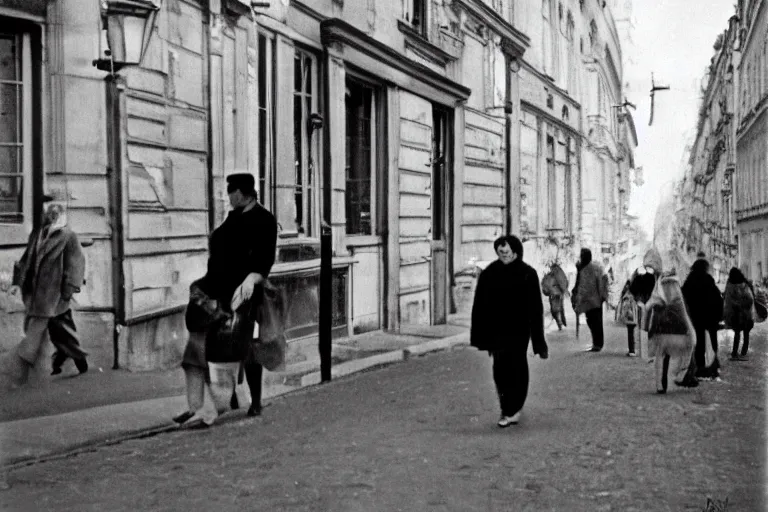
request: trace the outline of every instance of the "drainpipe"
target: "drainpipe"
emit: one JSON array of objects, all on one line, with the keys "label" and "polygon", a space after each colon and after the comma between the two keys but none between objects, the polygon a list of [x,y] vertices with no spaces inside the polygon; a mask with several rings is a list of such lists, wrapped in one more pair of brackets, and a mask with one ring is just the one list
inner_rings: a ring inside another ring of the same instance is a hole
[{"label": "drainpipe", "polygon": [[106,107],[108,162],[107,174],[109,182],[111,233],[113,307],[114,312],[113,353],[113,369],[119,369],[119,340],[121,332],[126,323],[125,300],[125,280],[123,268],[124,256],[123,190],[122,169],[121,120],[121,101],[126,85],[116,73],[111,73],[105,78],[106,88]]}]

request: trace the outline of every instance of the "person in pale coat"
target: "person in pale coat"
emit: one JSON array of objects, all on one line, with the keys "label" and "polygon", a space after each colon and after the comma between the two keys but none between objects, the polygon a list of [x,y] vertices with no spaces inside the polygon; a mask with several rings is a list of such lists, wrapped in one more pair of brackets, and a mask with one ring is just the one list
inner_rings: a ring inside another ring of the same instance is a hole
[{"label": "person in pale coat", "polygon": [[21,259],[14,267],[13,294],[20,290],[25,307],[24,336],[15,351],[15,385],[21,385],[27,381],[29,369],[34,366],[40,355],[46,339],[50,338],[55,348],[52,364],[52,375],[59,374],[66,359],[72,358],[80,374],[88,370],[87,353],[80,345],[72,315],[71,302],[73,295],[79,292],[84,284],[85,260],[77,235],[68,227],[65,204],[46,194],[43,198],[44,208],[42,225],[33,231]]},{"label": "person in pale coat", "polygon": [[674,370],[676,386],[693,387],[698,386],[698,381],[687,374],[696,342],[694,326],[688,314],[679,280],[673,275],[665,275],[658,280],[651,296],[646,305],[648,318],[649,351],[655,359],[657,392],[662,394],[667,392],[668,375],[673,357],[675,362]]}]

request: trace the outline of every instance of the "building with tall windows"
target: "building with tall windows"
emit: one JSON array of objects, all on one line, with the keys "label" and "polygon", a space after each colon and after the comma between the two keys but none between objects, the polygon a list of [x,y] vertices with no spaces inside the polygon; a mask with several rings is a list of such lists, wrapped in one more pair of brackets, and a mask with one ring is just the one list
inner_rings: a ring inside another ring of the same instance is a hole
[{"label": "building with tall windows", "polygon": [[736,125],[737,162],[735,176],[735,195],[734,200],[739,256],[739,264],[748,278],[765,283],[768,279],[768,3],[764,0],[741,0],[738,5],[740,20],[739,28],[741,37],[740,45],[741,55],[738,73],[738,111]]},{"label": "building with tall windows", "polygon": [[610,217],[621,202],[621,172],[633,165],[621,108],[621,55],[609,5],[595,0],[359,0],[277,0],[261,6],[242,0],[151,0],[159,9],[140,65],[120,69],[115,80],[91,63],[107,50],[100,3],[89,0],[0,0],[1,97],[0,110],[0,351],[11,349],[21,334],[23,307],[8,291],[12,267],[35,224],[43,190],[58,190],[68,201],[70,224],[87,247],[87,286],[78,297],[77,320],[95,364],[137,370],[177,366],[185,343],[184,312],[190,283],[205,273],[208,235],[227,215],[226,175],[245,171],[257,178],[259,198],[279,222],[278,249],[271,279],[282,288],[288,305],[287,332],[290,341],[312,340],[318,330],[320,234],[330,228],[332,242],[333,330],[336,337],[378,329],[397,331],[415,325],[443,323],[459,306],[454,299],[455,277],[472,262],[494,259],[493,240],[506,232],[519,234],[526,242],[526,259],[541,269],[554,251],[569,262],[581,244],[610,252],[618,229]]}]

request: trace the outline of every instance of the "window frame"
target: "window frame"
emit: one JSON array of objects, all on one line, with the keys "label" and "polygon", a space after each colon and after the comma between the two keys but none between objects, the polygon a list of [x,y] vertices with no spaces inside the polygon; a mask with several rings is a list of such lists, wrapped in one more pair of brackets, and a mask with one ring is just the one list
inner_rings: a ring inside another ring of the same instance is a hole
[{"label": "window frame", "polygon": [[[355,233],[349,232],[348,206],[347,202],[348,196],[345,192],[345,237],[352,239],[370,236],[379,236],[381,232],[381,218],[382,204],[380,181],[382,174],[380,162],[382,156],[381,131],[384,127],[385,118],[383,105],[384,89],[382,85],[351,70],[347,69],[345,83],[345,88],[351,84],[371,90],[370,139],[370,233],[359,232]],[[345,191],[348,182],[346,159],[345,162]],[[347,112],[345,107],[345,145],[346,141]]]},{"label": "window frame", "polygon": [[[276,157],[276,98],[275,49],[276,35],[269,31],[259,28],[257,34],[257,108],[257,118],[255,136],[259,144],[257,168],[257,189],[260,201],[264,207],[270,210],[274,210],[275,199],[274,194],[275,189]],[[263,37],[264,43],[264,50],[263,55],[261,44]],[[266,138],[262,130],[262,122],[266,131]],[[265,97],[262,105],[262,93]],[[262,77],[262,62],[264,66]]]},{"label": "window frame", "polygon": [[[319,238],[321,177],[320,168],[320,135],[313,133],[310,122],[310,115],[318,112],[321,98],[319,70],[320,58],[312,49],[299,45],[294,46],[294,71],[296,66],[295,57],[300,54],[312,62],[309,81],[309,94],[304,88],[301,93],[297,93],[295,72],[291,93],[292,101],[292,112],[294,127],[294,146],[296,150],[296,97],[301,96],[302,113],[299,126],[301,137],[301,156],[294,152],[294,162],[301,160],[301,185],[296,182],[297,176],[294,163],[294,205],[298,204],[295,199],[299,187],[301,187],[301,224],[296,224],[298,212],[294,209],[294,229],[290,229],[300,237]],[[306,98],[311,99],[307,112]]]},{"label": "window frame", "polygon": [[[426,38],[428,36],[429,8],[429,2],[426,0],[403,0],[403,18],[410,27],[421,36]],[[422,13],[418,23],[414,23],[414,14],[417,10],[418,9]]]},{"label": "window frame", "polygon": [[22,200],[21,222],[0,222],[0,245],[20,245],[27,242],[28,235],[39,222],[40,214],[37,210],[42,192],[43,167],[42,118],[42,81],[43,65],[42,58],[43,30],[41,24],[28,20],[0,15],[0,20],[12,29],[3,30],[3,34],[14,34],[21,43],[19,63],[21,75],[21,93],[16,93],[20,103],[17,107],[17,112],[21,114],[21,122],[16,126],[21,134],[21,148],[19,152],[21,158]]}]

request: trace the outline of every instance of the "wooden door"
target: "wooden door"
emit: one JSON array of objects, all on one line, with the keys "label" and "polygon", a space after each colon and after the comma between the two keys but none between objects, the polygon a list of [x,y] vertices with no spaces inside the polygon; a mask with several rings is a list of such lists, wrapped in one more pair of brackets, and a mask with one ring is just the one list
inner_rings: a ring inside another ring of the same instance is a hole
[{"label": "wooden door", "polygon": [[432,306],[431,317],[431,324],[445,324],[447,319],[449,279],[448,270],[448,233],[449,217],[448,213],[449,183],[447,168],[449,170],[449,112],[433,105],[432,160],[431,199],[432,209],[431,250],[431,302]]}]

